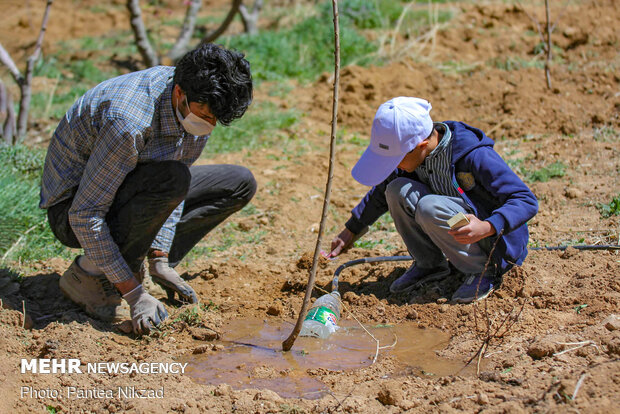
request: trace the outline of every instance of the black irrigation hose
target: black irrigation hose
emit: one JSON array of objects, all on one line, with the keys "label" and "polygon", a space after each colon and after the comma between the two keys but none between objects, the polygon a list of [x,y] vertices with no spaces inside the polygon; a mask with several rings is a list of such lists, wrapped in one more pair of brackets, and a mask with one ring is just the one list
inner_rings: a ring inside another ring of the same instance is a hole
[{"label": "black irrigation hose", "polygon": [[345,263],[338,267],[335,272],[332,282],[332,291],[338,291],[338,278],[340,273],[346,268],[355,265],[364,263],[368,263],[390,261],[399,261],[412,260],[412,256],[381,256],[377,257],[369,257],[352,260]]},{"label": "black irrigation hose", "polygon": [[620,250],[620,245],[573,245],[571,246],[558,246],[538,247],[530,248],[528,249],[534,251],[545,250],[554,251],[559,250],[563,251],[570,247],[574,248],[578,250]]},{"label": "black irrigation hose", "polygon": [[[378,257],[369,257],[357,259],[346,262],[338,267],[334,273],[332,284],[332,291],[338,291],[338,282],[339,274],[345,269],[351,266],[366,263],[393,261],[404,261],[414,259],[410,256],[380,256]],[[538,251],[543,250],[552,251],[556,251],[558,250],[563,251],[570,247],[580,250],[620,250],[620,245],[574,245],[572,246],[557,246],[537,247],[531,248],[528,250]]]}]

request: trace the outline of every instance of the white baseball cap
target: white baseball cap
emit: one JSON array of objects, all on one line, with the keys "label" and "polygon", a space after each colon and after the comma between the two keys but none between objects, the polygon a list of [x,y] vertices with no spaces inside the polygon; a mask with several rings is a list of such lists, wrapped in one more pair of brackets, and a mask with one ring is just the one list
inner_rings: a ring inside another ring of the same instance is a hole
[{"label": "white baseball cap", "polygon": [[371,131],[370,144],[352,170],[352,175],[354,179],[364,185],[373,186],[382,182],[393,172],[405,156],[409,152],[430,135],[433,129],[433,123],[429,113],[432,108],[431,104],[423,99],[411,97],[396,97],[386,102],[379,107],[374,119]]}]

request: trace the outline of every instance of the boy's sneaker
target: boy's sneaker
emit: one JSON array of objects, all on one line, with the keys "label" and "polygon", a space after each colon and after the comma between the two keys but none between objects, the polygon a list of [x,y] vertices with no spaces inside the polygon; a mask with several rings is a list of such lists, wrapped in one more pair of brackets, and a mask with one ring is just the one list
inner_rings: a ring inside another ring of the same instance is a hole
[{"label": "boy's sneaker", "polygon": [[481,276],[481,274],[468,274],[466,280],[457,290],[452,297],[452,301],[459,303],[468,303],[486,298],[489,294],[493,293],[495,282],[494,278],[487,276]]},{"label": "boy's sneaker", "polygon": [[447,264],[432,268],[423,268],[419,267],[414,263],[408,270],[391,284],[390,289],[390,293],[401,293],[406,292],[423,283],[438,280],[450,274],[450,269]]},{"label": "boy's sneaker", "polygon": [[122,298],[118,291],[104,275],[93,275],[86,272],[77,264],[77,257],[61,277],[59,281],[59,285],[61,290],[65,296],[83,308],[87,314],[93,317],[108,322],[117,323],[131,318],[128,304]]}]

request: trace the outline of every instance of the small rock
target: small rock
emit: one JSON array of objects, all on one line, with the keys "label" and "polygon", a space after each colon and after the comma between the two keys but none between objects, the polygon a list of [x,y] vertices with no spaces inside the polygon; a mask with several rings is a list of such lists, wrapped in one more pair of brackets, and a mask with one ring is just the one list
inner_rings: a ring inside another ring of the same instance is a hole
[{"label": "small rock", "polygon": [[442,304],[447,303],[448,299],[446,298],[440,298],[435,301],[439,304]]},{"label": "small rock", "polygon": [[407,314],[406,318],[410,320],[414,320],[418,319],[419,316],[417,311],[416,310],[412,310]]},{"label": "small rock", "polygon": [[620,330],[620,317],[614,314],[610,314],[602,323],[605,327],[607,329],[610,331]]},{"label": "small rock", "polygon": [[569,187],[565,189],[564,193],[565,197],[566,197],[570,199],[575,199],[582,198],[584,193],[580,190],[572,187]]},{"label": "small rock", "polygon": [[485,393],[480,393],[479,395],[478,393],[477,400],[478,404],[482,405],[486,405],[490,403],[489,398]]},{"label": "small rock", "polygon": [[609,339],[605,339],[601,342],[606,346],[607,346],[607,352],[611,355],[620,355],[620,336],[615,336]]},{"label": "small rock", "polygon": [[544,339],[539,339],[533,342],[529,347],[527,351],[527,354],[534,359],[540,359],[544,357],[552,355],[556,350],[556,345],[551,340],[547,338],[542,338]]},{"label": "small rock", "polygon": [[496,382],[501,383],[502,381],[500,374],[494,371],[485,371],[481,372],[479,377],[481,381],[490,382]]},{"label": "small rock", "polygon": [[513,386],[520,386],[523,384],[524,380],[521,378],[510,378],[506,380],[506,383]]},{"label": "small rock", "polygon": [[197,340],[206,341],[212,341],[218,338],[218,333],[210,329],[200,328],[194,328],[192,331],[192,337]]},{"label": "small rock", "polygon": [[239,221],[238,224],[239,229],[244,232],[247,232],[253,228],[253,223],[249,220],[245,220],[243,221]]},{"label": "small rock", "polygon": [[229,395],[232,391],[232,387],[230,385],[226,384],[220,384],[214,389],[213,394],[215,396],[225,396]]},{"label": "small rock", "polygon": [[276,316],[280,315],[282,311],[282,306],[278,303],[276,303],[269,306],[266,312],[267,314],[272,316]]},{"label": "small rock", "polygon": [[271,390],[266,389],[258,392],[254,395],[253,400],[257,401],[258,400],[266,401],[270,401],[278,403],[283,402],[283,399],[275,392]]},{"label": "small rock", "polygon": [[196,355],[198,354],[202,354],[208,352],[211,348],[210,346],[206,345],[202,345],[193,349],[192,353]]},{"label": "small rock", "polygon": [[357,304],[359,301],[359,296],[354,292],[350,291],[343,294],[343,300],[353,305]]},{"label": "small rock", "polygon": [[377,400],[384,405],[396,405],[403,400],[402,389],[398,388],[396,384],[383,384],[380,389],[377,396]]}]

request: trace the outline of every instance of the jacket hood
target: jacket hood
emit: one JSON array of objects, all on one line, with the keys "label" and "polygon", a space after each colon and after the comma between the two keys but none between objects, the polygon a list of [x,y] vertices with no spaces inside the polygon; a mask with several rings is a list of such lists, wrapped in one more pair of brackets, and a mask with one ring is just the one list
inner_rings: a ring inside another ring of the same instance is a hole
[{"label": "jacket hood", "polygon": [[467,154],[476,148],[486,146],[493,147],[495,142],[487,136],[484,132],[477,128],[473,127],[461,122],[451,121],[444,121],[451,131],[453,135],[452,144],[452,163],[454,164]]}]

